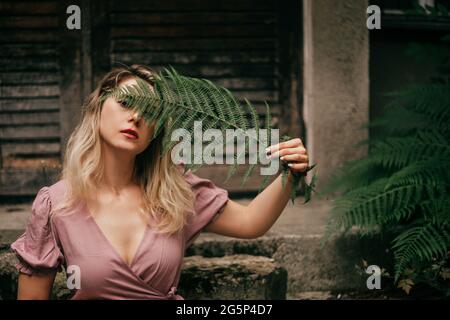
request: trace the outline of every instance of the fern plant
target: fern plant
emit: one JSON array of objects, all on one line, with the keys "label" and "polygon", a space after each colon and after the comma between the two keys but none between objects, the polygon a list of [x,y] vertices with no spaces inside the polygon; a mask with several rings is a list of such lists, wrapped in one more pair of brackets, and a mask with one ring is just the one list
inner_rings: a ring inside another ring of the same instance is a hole
[{"label": "fern plant", "polygon": [[[450,83],[447,72],[423,85],[415,85],[389,94],[392,100],[387,106],[385,115],[367,126],[372,127],[381,127],[386,134],[378,138],[364,141],[360,145],[369,145],[369,155],[364,158],[347,162],[335,174],[323,191],[328,194],[338,192],[338,196],[334,201],[327,228],[326,239],[333,233],[347,231],[355,227],[363,235],[381,232],[394,233],[395,238],[392,243],[395,263],[395,282],[410,280],[411,270],[415,270],[418,280],[420,271],[438,265],[439,272],[434,273],[436,282],[446,279],[444,275],[449,273],[448,264],[450,241]],[[449,67],[447,60],[443,70]]]},{"label": "fern plant", "polygon": [[[116,88],[102,96],[101,99],[112,97],[140,114],[149,125],[155,123],[154,138],[164,129],[162,156],[176,145],[179,141],[171,141],[172,133],[179,128],[186,129],[192,137],[194,133],[194,123],[201,120],[203,132],[209,129],[219,129],[225,137],[226,129],[242,130],[245,132],[250,129],[255,129],[255,136],[248,135],[250,139],[256,140],[257,145],[263,143],[267,146],[273,144],[271,133],[271,114],[269,106],[266,102],[265,128],[259,126],[259,119],[255,109],[246,98],[244,103],[240,103],[228,89],[216,85],[208,79],[190,77],[179,74],[174,68],[170,67],[154,75],[154,85],[152,90],[146,82],[140,79],[136,79],[136,84]],[[305,203],[309,201],[317,178],[315,174],[310,184],[306,183],[305,176],[314,166],[310,166],[302,174],[293,174],[291,198],[293,203],[296,197],[299,184],[303,183],[305,190]],[[240,154],[234,153],[233,164],[228,173],[225,182],[236,173],[239,158],[250,153],[249,140],[245,139],[244,147]],[[203,162],[193,151],[190,157],[191,161],[185,164],[185,171],[191,169],[193,173],[202,166]],[[242,186],[246,182],[261,159],[261,155],[257,151],[255,163],[250,164],[243,177]],[[283,187],[286,187],[286,178],[289,171],[288,163],[282,160],[282,175]],[[259,188],[258,193],[268,184],[271,175],[266,175]],[[281,141],[290,140],[288,135],[281,137]],[[217,143],[223,143],[214,141],[212,147]]]}]

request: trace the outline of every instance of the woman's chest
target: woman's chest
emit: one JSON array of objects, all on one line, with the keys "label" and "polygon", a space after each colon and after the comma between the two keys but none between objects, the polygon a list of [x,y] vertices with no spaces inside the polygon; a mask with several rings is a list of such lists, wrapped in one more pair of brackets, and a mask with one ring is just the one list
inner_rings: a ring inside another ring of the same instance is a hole
[{"label": "woman's chest", "polygon": [[144,215],[139,212],[139,208],[133,205],[123,206],[113,204],[109,207],[102,207],[95,210],[90,209],[91,221],[95,224],[96,230],[101,236],[102,240],[110,246],[127,265],[131,265],[141,245],[144,241],[148,230],[147,222]]},{"label": "woman's chest", "polygon": [[184,255],[184,245],[182,235],[166,235],[160,234],[150,227],[146,228],[130,261],[126,261],[117,249],[108,239],[92,218],[88,216],[80,216],[80,220],[72,219],[58,223],[58,232],[66,260],[66,267],[73,266],[72,270],[78,270],[82,288],[90,290],[113,285],[118,282],[133,283],[138,286],[150,286],[164,292],[167,286],[174,282],[182,263]]}]

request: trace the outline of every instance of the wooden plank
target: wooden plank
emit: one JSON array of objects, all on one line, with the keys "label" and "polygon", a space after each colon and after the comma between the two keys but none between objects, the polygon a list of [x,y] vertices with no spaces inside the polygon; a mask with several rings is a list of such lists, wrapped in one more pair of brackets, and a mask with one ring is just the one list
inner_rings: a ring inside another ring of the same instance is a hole
[{"label": "wooden plank", "polygon": [[51,124],[58,124],[59,120],[59,111],[55,111],[47,112],[49,111],[41,112],[21,113],[0,113],[0,126],[5,125],[18,125],[16,126],[25,125],[31,125],[31,124],[35,125],[40,124],[40,125]]},{"label": "wooden plank", "polygon": [[58,40],[58,32],[54,29],[42,29],[41,30],[35,29],[19,29],[13,32],[0,32],[0,43],[36,43],[43,42],[50,43],[48,42],[56,43]]},{"label": "wooden plank", "polygon": [[[60,97],[59,103],[60,105],[60,126],[59,135],[61,143],[61,156],[63,156],[68,139],[81,115],[80,108],[84,100],[82,84],[82,33],[63,28],[61,32],[59,65],[65,66],[61,68]],[[73,4],[81,7],[81,0],[64,0],[59,2],[61,8],[65,8]],[[61,25],[65,25],[66,15],[60,15]]]},{"label": "wooden plank", "polygon": [[[264,125],[265,127],[265,122],[264,120],[266,116],[266,107],[264,103],[265,102],[257,102],[253,103],[251,102],[253,107],[255,108],[258,115],[260,121],[260,125]],[[275,103],[270,103],[268,100],[269,108],[270,106],[270,111],[272,118],[279,117],[280,113],[280,108],[279,104]],[[250,113],[247,112],[247,109],[245,109],[245,114],[248,119],[250,119]],[[239,101],[238,99],[238,101],[242,106],[245,102],[243,101]]]},{"label": "wooden plank", "polygon": [[156,38],[178,38],[189,37],[196,38],[219,37],[253,37],[257,36],[266,37],[274,36],[274,30],[272,26],[256,24],[254,25],[239,26],[227,25],[212,27],[193,25],[189,26],[145,26],[123,27],[119,26],[111,28],[111,36],[113,39],[120,38],[135,38],[147,39]]},{"label": "wooden plank", "polygon": [[92,18],[91,21],[91,31],[89,40],[92,46],[91,50],[92,70],[92,81],[95,86],[111,68],[111,42],[110,31],[111,27],[110,12],[111,2],[107,0],[100,0],[98,1],[89,1],[91,5],[90,9]]},{"label": "wooden plank", "polygon": [[112,8],[114,12],[137,12],[148,11],[152,12],[175,11],[183,12],[196,11],[253,11],[256,9],[259,11],[267,10],[268,11],[273,10],[274,6],[274,0],[250,0],[245,1],[239,0],[215,1],[209,1],[206,5],[204,0],[169,1],[151,0],[143,1],[145,0],[124,2],[120,0],[114,0],[112,3]]},{"label": "wooden plank", "polygon": [[154,64],[191,64],[195,63],[210,64],[263,64],[276,63],[276,57],[273,52],[260,50],[258,51],[245,51],[223,52],[219,51],[215,52],[156,52],[157,53],[150,52],[124,53],[112,54],[112,59],[118,61],[122,61],[126,63],[138,63],[147,65]]},{"label": "wooden plank", "polygon": [[55,14],[60,13],[58,10],[58,5],[57,1],[41,1],[37,2],[23,1],[4,1],[0,3],[0,12],[4,15],[28,15],[51,14]]},{"label": "wooden plank", "polygon": [[135,25],[178,25],[182,24],[187,25],[194,25],[199,24],[203,25],[208,24],[214,25],[215,24],[262,24],[267,25],[274,24],[277,22],[273,12],[264,12],[252,11],[250,12],[156,12],[149,12],[145,13],[137,12],[130,13],[124,12],[111,14],[111,22],[113,26],[118,26],[122,25],[126,26]]},{"label": "wooden plank", "polygon": [[5,196],[35,196],[39,189],[45,186],[49,186],[60,179],[61,168],[47,168],[43,167],[41,168],[10,168],[12,169],[5,168],[1,169],[0,172],[0,195]]},{"label": "wooden plank", "polygon": [[83,13],[81,17],[81,22],[82,26],[81,33],[81,62],[80,71],[82,76],[81,78],[82,82],[80,83],[81,87],[81,97],[88,97],[92,91],[93,84],[92,73],[92,53],[93,55],[92,46],[92,41],[91,37],[92,27],[92,21],[96,19],[91,16],[91,7],[93,2],[88,0],[81,0],[81,8],[83,8]]},{"label": "wooden plank", "polygon": [[279,69],[280,75],[279,79],[280,85],[280,128],[282,128],[280,136],[287,134],[293,137],[304,137],[305,133],[302,112],[302,74],[301,70],[302,66],[302,46],[300,41],[301,37],[301,28],[300,19],[301,7],[297,1],[293,0],[283,0],[279,2],[280,27],[278,31],[280,42],[279,49],[280,59]]},{"label": "wooden plank", "polygon": [[0,112],[21,111],[27,111],[48,110],[59,110],[59,101],[57,97],[47,98],[44,99],[40,98],[21,98],[13,98],[3,99],[5,98],[0,99]]},{"label": "wooden plank", "polygon": [[6,16],[0,16],[0,26],[3,30],[8,29],[12,29],[14,30],[26,28],[58,28],[58,18],[55,16],[10,16],[4,17]]},{"label": "wooden plank", "polygon": [[59,85],[18,85],[20,86],[3,85],[1,89],[2,93],[2,98],[19,97],[21,98],[26,97],[51,97],[58,96],[60,92],[59,91]]},{"label": "wooden plank", "polygon": [[431,19],[427,16],[410,16],[392,15],[386,14],[382,16],[383,26],[383,30],[392,34],[393,30],[400,31],[406,30],[417,37],[417,34],[414,34],[414,32],[429,32],[431,36],[431,34],[436,34],[436,32],[450,32],[450,27],[449,18],[444,16],[436,16]]},{"label": "wooden plank", "polygon": [[271,90],[276,89],[277,85],[277,81],[272,78],[240,78],[234,77],[236,78],[219,78],[212,81],[217,85],[222,86],[229,89],[260,89]]},{"label": "wooden plank", "polygon": [[[267,77],[274,76],[275,70],[273,65],[268,64],[248,66],[249,65],[239,65],[235,64],[229,65],[211,65],[201,64],[197,65],[191,64],[177,64],[171,63],[171,65],[175,67],[179,73],[189,76],[196,77],[217,78],[242,76],[253,77]],[[163,70],[163,68],[167,68],[167,65],[158,65],[152,64],[151,66],[154,70],[159,71]]]},{"label": "wooden plank", "polygon": [[0,44],[0,57],[12,58],[25,57],[37,57],[35,56],[44,57],[56,57],[58,54],[58,50],[56,45],[52,43],[47,44],[45,43],[17,43],[15,44]]},{"label": "wooden plank", "polygon": [[[215,164],[213,165],[204,165],[195,172],[193,173],[200,177],[204,177],[211,180],[218,186],[227,190],[232,193],[239,193],[256,192],[263,181],[265,176],[261,175],[261,170],[260,172],[261,165],[256,165],[252,172],[252,174],[242,188],[240,185],[243,181],[243,177],[249,166],[249,164],[238,165],[236,173],[225,183],[225,180],[232,165],[222,164]],[[269,181],[273,181],[279,175],[273,175]]]},{"label": "wooden plank", "polygon": [[39,142],[33,143],[27,142],[17,143],[7,143],[3,142],[1,146],[1,157],[4,159],[8,157],[16,156],[29,155],[38,155],[42,156],[55,155],[59,155],[60,151],[60,142]]},{"label": "wooden plank", "polygon": [[37,57],[34,59],[27,57],[26,58],[22,57],[2,57],[0,60],[0,71],[56,71],[60,68],[56,58],[52,57]]},{"label": "wooden plank", "polygon": [[256,91],[252,91],[233,89],[234,90],[230,90],[238,99],[242,99],[246,98],[251,101],[278,101],[278,92],[274,91],[264,91],[260,90]]},{"label": "wooden plank", "polygon": [[121,52],[155,52],[160,51],[164,52],[175,51],[194,51],[227,50],[250,50],[254,49],[269,50],[274,50],[276,46],[275,38],[266,37],[256,38],[230,38],[216,39],[212,38],[206,39],[177,39],[177,41],[173,41],[173,39],[169,38],[154,39],[151,41],[140,39],[112,39],[111,44],[112,52],[116,53]]},{"label": "wooden plank", "polygon": [[3,168],[35,168],[43,166],[56,167],[60,167],[61,164],[59,155],[53,156],[42,156],[28,155],[17,157],[9,157],[3,160]]},{"label": "wooden plank", "polygon": [[54,124],[45,126],[37,125],[28,125],[0,127],[0,141],[5,140],[11,141],[14,140],[22,140],[27,139],[31,140],[48,139],[59,139],[60,135],[60,129],[59,124]]},{"label": "wooden plank", "polygon": [[4,72],[0,73],[0,82],[2,85],[31,84],[37,85],[42,84],[58,84],[60,80],[60,74],[52,71],[32,72],[22,71],[24,72]]}]

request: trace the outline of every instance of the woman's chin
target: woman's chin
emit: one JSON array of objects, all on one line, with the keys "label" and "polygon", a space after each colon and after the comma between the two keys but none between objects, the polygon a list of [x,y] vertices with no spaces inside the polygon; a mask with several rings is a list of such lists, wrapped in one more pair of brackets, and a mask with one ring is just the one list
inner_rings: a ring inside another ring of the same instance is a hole
[{"label": "woman's chin", "polygon": [[113,145],[113,147],[115,150],[115,152],[125,152],[130,153],[134,155],[136,155],[143,151],[141,149],[137,144],[133,144],[129,142],[124,142],[126,143],[120,143]]}]

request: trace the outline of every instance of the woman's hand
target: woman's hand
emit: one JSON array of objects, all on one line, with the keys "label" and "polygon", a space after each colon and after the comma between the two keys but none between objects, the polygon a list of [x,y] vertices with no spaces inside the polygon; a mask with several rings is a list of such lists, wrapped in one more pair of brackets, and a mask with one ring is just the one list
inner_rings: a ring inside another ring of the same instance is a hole
[{"label": "woman's hand", "polygon": [[269,153],[271,158],[280,157],[280,160],[288,162],[288,165],[292,174],[301,172],[305,171],[309,165],[309,161],[306,148],[304,146],[300,138],[295,138],[290,140],[273,145],[272,145],[265,149],[266,152]]},{"label": "woman's hand", "polygon": [[[254,239],[263,235],[271,228],[285,208],[291,196],[291,192],[287,192],[281,183],[283,178],[279,176],[256,197],[249,203],[245,207],[231,200],[228,201],[220,215],[206,227],[207,231],[227,236],[245,239]],[[268,147],[265,153],[270,153],[270,157],[274,158],[279,156],[282,161],[290,162],[288,180],[296,182],[295,178],[308,169],[308,157],[307,152],[300,138],[294,138]],[[291,189],[291,184],[287,183],[286,187]]]}]

